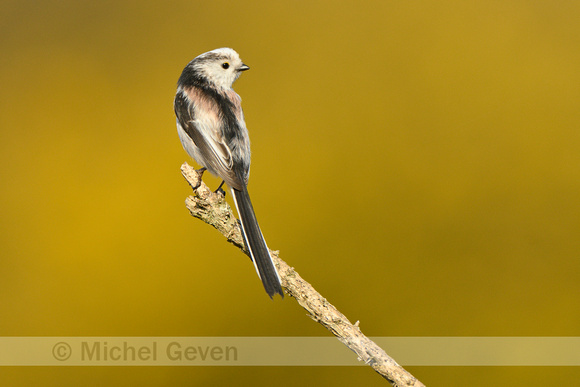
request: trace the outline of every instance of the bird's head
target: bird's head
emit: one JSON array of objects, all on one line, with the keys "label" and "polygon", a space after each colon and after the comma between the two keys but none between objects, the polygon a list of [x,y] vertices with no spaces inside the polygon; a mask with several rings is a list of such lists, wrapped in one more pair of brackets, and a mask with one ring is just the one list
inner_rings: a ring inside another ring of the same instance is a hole
[{"label": "bird's head", "polygon": [[200,75],[205,78],[208,82],[213,83],[216,87],[228,89],[231,88],[236,79],[240,76],[241,72],[250,68],[242,62],[237,52],[230,48],[220,48],[201,54],[188,64]]}]

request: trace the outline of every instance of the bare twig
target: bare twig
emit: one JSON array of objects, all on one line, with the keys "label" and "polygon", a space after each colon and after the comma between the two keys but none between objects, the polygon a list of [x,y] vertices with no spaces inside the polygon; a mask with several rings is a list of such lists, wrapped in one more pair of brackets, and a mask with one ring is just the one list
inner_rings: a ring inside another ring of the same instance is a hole
[{"label": "bare twig", "polygon": [[[286,293],[295,299],[309,313],[311,318],[321,324],[335,335],[340,341],[357,354],[359,359],[369,365],[378,373],[395,386],[412,386],[416,387],[425,386],[391,358],[380,347],[361,332],[357,323],[353,325],[349,320],[322,296],[291,267],[279,258],[279,252],[270,250]],[[186,206],[192,215],[213,226],[226,237],[228,241],[238,247],[247,254],[238,223],[225,199],[221,194],[212,192],[201,180],[201,174],[185,162],[181,167],[182,174],[194,190],[195,195],[186,198]]]}]

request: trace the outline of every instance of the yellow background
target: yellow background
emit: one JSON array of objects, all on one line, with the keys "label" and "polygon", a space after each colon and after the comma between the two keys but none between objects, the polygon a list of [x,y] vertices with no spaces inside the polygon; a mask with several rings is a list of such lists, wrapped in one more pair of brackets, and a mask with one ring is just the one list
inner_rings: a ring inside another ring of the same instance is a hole
[{"label": "yellow background", "polygon": [[[190,190],[178,171],[182,161],[190,161],[177,139],[172,104],[176,81],[186,63],[198,54],[222,46],[234,47],[251,68],[234,86],[242,97],[254,155],[249,189],[267,241],[287,262],[370,336],[580,336],[580,3],[576,1],[364,1],[233,1],[43,1],[2,0],[0,18],[0,336],[327,336],[291,299],[271,301],[264,292],[250,261],[213,229],[190,217],[183,204]],[[224,385],[281,386],[306,385],[386,385],[367,367],[253,367],[20,368],[2,368],[1,385],[107,385],[111,386]],[[428,386],[501,386],[561,385],[580,378],[579,368],[477,368],[409,367]],[[219,180],[206,176],[206,182],[216,188]]]}]

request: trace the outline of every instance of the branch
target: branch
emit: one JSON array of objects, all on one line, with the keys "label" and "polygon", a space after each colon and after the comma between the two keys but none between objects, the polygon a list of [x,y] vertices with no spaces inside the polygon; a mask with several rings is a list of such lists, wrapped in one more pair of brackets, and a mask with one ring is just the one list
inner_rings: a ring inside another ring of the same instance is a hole
[{"label": "branch", "polygon": [[[353,325],[349,320],[322,296],[291,267],[279,258],[279,252],[270,250],[281,279],[281,283],[287,294],[293,298],[309,313],[311,318],[321,324],[357,355],[359,359],[369,365],[378,373],[395,386],[411,386],[418,387],[425,386],[391,358],[380,347],[361,332],[357,323]],[[194,190],[195,195],[186,198],[186,206],[193,216],[214,227],[226,237],[228,241],[236,246],[249,255],[245,247],[238,222],[222,194],[212,192],[201,180],[201,174],[185,162],[181,167],[182,174]]]}]

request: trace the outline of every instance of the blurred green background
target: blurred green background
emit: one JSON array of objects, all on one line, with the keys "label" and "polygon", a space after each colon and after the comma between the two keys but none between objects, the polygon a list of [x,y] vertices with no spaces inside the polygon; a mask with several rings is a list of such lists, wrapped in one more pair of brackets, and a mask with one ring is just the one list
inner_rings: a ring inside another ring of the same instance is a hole
[{"label": "blurred green background", "polygon": [[[225,46],[235,48],[250,68],[234,86],[242,98],[254,154],[250,189],[261,227],[270,246],[316,288],[370,336],[580,336],[580,3],[576,1],[489,1],[485,2],[369,1],[238,2],[218,1],[43,1],[3,0],[0,15],[0,336],[328,336],[292,299],[270,301],[264,292],[250,261],[213,229],[190,217],[183,203],[190,191],[178,168],[188,158],[177,138],[172,105],[176,81],[186,63],[202,52]],[[0,378],[1,385],[89,386],[242,385],[383,385],[387,384],[368,367],[100,367],[3,367]],[[580,377],[579,368],[409,367],[412,373],[429,386],[524,386],[567,383]],[[205,180],[214,188],[220,182],[206,174]]]}]

